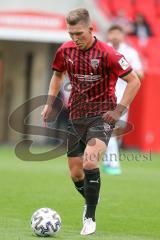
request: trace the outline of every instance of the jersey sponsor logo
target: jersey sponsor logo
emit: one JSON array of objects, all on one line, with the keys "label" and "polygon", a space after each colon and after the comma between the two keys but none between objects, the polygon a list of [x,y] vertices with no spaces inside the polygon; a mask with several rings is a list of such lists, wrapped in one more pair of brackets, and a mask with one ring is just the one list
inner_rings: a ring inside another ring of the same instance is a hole
[{"label": "jersey sponsor logo", "polygon": [[97,81],[101,79],[101,76],[99,75],[91,75],[93,74],[89,75],[75,74],[74,73],[74,77],[77,77],[79,81],[81,81],[92,82]]},{"label": "jersey sponsor logo", "polygon": [[91,59],[91,65],[93,69],[97,69],[99,65],[99,59]]},{"label": "jersey sponsor logo", "polygon": [[123,70],[126,70],[129,66],[129,64],[123,56],[119,61],[118,61]]}]

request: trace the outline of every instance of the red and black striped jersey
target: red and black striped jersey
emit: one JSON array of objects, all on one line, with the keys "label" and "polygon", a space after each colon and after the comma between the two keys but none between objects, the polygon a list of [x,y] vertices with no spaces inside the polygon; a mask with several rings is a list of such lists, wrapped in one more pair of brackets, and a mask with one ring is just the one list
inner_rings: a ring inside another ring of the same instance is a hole
[{"label": "red and black striped jersey", "polygon": [[52,69],[61,72],[66,71],[69,77],[71,85],[71,92],[68,105],[71,119],[77,119],[81,117],[84,117],[100,115],[107,111],[115,108],[116,104],[115,87],[118,77],[122,77],[126,75],[133,70],[131,67],[124,57],[124,56],[117,52],[110,46],[104,42],[100,41],[95,38],[93,45],[88,49],[84,51],[77,48],[73,41],[69,41],[63,44],[57,51],[52,65]]}]

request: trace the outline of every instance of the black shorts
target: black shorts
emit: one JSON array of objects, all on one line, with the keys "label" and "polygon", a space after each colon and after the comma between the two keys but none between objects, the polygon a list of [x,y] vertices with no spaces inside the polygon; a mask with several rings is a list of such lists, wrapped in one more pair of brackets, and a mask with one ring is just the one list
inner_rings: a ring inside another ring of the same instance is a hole
[{"label": "black shorts", "polygon": [[82,156],[83,154],[88,141],[92,138],[97,138],[101,140],[107,145],[111,136],[114,126],[115,125],[110,125],[107,123],[105,123],[101,116],[97,116],[95,117],[87,117],[81,118],[74,120],[69,120],[68,122],[67,141],[67,156],[70,157]]}]

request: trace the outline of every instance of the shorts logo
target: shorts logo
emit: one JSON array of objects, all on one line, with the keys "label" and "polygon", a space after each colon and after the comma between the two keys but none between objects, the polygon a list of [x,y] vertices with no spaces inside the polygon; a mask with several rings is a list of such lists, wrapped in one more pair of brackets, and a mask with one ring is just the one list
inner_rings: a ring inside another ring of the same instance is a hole
[{"label": "shorts logo", "polygon": [[93,69],[97,69],[99,65],[99,59],[91,59],[91,65]]},{"label": "shorts logo", "polygon": [[129,66],[129,64],[123,56],[119,61],[118,61],[123,70],[126,70]]},{"label": "shorts logo", "polygon": [[107,133],[108,132],[111,130],[111,126],[107,123],[104,123],[104,129]]}]

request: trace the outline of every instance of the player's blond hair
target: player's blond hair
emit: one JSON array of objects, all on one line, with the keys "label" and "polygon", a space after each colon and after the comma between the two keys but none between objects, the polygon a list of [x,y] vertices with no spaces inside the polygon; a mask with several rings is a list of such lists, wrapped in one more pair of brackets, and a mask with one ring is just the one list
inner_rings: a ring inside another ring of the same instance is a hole
[{"label": "player's blond hair", "polygon": [[91,22],[89,13],[87,9],[83,8],[77,8],[77,9],[70,11],[66,17],[66,20],[69,25],[75,25],[80,22],[84,22],[82,23],[89,25],[90,23]]}]

